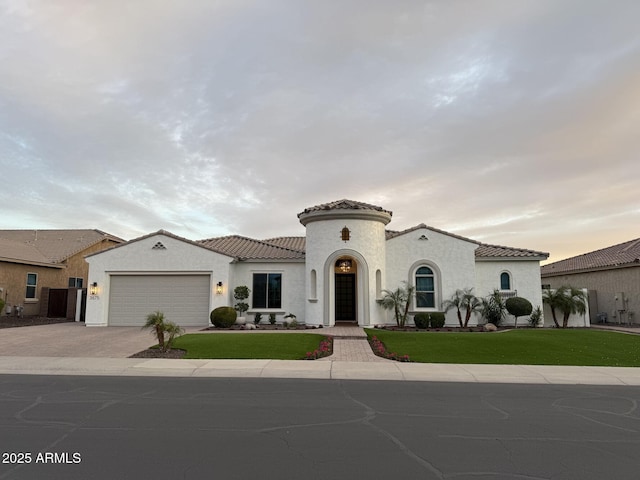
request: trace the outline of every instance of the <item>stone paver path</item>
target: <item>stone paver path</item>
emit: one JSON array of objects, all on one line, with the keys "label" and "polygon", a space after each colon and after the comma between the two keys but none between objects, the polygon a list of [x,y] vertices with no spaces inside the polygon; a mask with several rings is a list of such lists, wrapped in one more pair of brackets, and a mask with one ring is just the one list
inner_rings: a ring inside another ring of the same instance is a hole
[{"label": "stone paver path", "polygon": [[371,349],[363,328],[356,326],[336,326],[322,329],[322,333],[333,337],[333,355],[317,360],[320,361],[337,361],[360,362],[393,362],[393,361],[376,356]]}]

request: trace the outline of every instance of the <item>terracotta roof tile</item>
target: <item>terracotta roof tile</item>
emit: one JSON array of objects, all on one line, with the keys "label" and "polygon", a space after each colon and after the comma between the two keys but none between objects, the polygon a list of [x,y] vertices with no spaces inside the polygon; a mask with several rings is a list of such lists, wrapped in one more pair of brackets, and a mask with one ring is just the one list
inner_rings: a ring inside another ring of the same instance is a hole
[{"label": "terracotta roof tile", "polygon": [[304,252],[280,246],[270,243],[236,235],[207,239],[198,241],[199,244],[230,256],[243,260],[303,260],[305,257]]},{"label": "terracotta roof tile", "polygon": [[623,243],[576,256],[548,264],[541,267],[541,272],[542,276],[552,276],[558,274],[580,271],[584,271],[640,265],[640,237]]},{"label": "terracotta roof tile", "polygon": [[538,258],[548,258],[549,254],[548,253],[526,249],[486,244],[481,243],[475,252],[475,256],[481,258]]},{"label": "terracotta roof tile", "polygon": [[373,210],[387,213],[392,216],[392,211],[386,210],[379,206],[346,199],[343,199],[307,208],[297,216],[299,217],[303,214],[318,211],[341,210]]},{"label": "terracotta roof tile", "polygon": [[306,237],[302,236],[289,236],[285,237],[277,237],[263,240],[264,242],[269,244],[294,250],[304,253],[306,248]]}]

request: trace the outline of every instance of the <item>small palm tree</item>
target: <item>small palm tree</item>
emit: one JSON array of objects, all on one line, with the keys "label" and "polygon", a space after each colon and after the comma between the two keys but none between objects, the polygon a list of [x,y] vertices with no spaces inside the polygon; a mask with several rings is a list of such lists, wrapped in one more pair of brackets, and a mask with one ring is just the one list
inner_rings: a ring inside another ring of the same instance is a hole
[{"label": "small palm tree", "polygon": [[556,328],[560,328],[556,315],[556,309],[563,313],[563,317],[562,328],[567,328],[569,318],[571,314],[582,314],[586,313],[587,298],[583,291],[572,286],[564,285],[554,291],[550,288],[546,288],[543,292],[543,302],[549,305]]},{"label": "small palm tree", "polygon": [[404,282],[403,285],[395,290],[382,290],[383,296],[379,301],[383,308],[390,310],[394,310],[395,319],[398,327],[404,327],[405,325],[412,298],[415,293],[415,287]]},{"label": "small palm tree", "polygon": [[155,334],[157,338],[159,347],[164,351],[165,340],[164,342],[165,325],[166,327],[164,314],[160,311],[155,311],[147,316],[146,322],[142,328],[145,329],[151,329]]},{"label": "small palm tree", "polygon": [[173,322],[165,322],[165,326],[164,331],[168,336],[163,351],[169,350],[172,348],[173,342],[176,338],[184,333],[184,329],[179,326]]},{"label": "small palm tree", "polygon": [[[482,302],[472,293],[473,288],[466,288],[464,289],[459,289],[452,295],[451,299],[444,301],[443,304],[444,311],[447,312],[455,307],[460,327],[467,327],[472,313],[480,310],[482,306]],[[465,317],[463,322],[462,315],[462,310],[465,310]]]}]

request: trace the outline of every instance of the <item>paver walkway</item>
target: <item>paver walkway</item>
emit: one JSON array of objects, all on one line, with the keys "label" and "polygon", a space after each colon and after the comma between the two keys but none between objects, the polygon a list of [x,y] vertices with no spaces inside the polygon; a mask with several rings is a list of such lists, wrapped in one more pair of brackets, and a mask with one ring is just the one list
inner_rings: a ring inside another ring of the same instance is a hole
[{"label": "paver walkway", "polygon": [[337,361],[360,362],[392,362],[391,360],[385,359],[375,355],[371,349],[363,328],[356,326],[335,326],[322,329],[322,333],[333,337],[333,355],[317,360],[320,361]]}]

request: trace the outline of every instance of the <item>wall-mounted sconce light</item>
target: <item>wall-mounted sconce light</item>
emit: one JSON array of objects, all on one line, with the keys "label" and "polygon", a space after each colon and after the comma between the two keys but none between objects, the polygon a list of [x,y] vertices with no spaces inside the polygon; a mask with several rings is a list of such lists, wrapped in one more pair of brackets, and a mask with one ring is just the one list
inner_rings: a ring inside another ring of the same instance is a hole
[{"label": "wall-mounted sconce light", "polygon": [[90,286],[89,292],[91,296],[92,294],[93,296],[98,294],[98,286],[97,282],[93,282]]},{"label": "wall-mounted sconce light", "polygon": [[216,288],[216,294],[221,295],[223,292],[223,284],[221,281],[217,283]]}]

